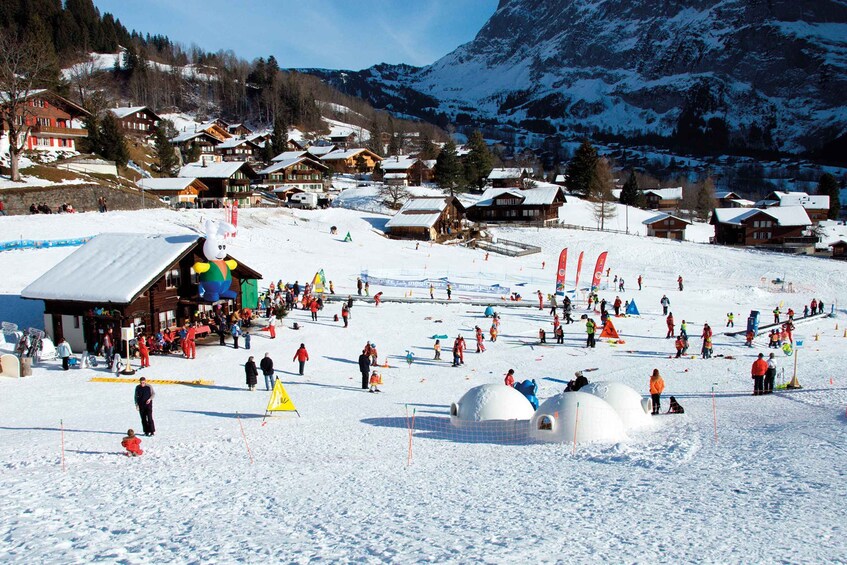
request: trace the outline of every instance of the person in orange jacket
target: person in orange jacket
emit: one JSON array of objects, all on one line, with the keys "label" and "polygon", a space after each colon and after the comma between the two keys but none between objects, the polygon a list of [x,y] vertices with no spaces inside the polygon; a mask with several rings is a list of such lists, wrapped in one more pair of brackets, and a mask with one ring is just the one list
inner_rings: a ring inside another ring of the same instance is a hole
[{"label": "person in orange jacket", "polygon": [[477,344],[477,348],[476,352],[478,353],[485,352],[484,340],[484,336],[482,331],[480,327],[476,325],[475,330],[475,336]]},{"label": "person in orange jacket", "polygon": [[768,369],[768,363],[764,359],[764,355],[759,352],[757,359],[752,366],[751,372],[754,383],[754,388],[753,395],[764,395],[764,378]]},{"label": "person in orange jacket", "polygon": [[514,373],[515,373],[514,369],[510,369],[505,376],[504,382],[506,386],[513,387],[515,382]]},{"label": "person in orange jacket", "polygon": [[127,436],[122,439],[121,444],[125,451],[125,455],[134,457],[142,455],[143,451],[140,447],[141,440],[135,434],[134,429],[129,429],[127,432]]},{"label": "person in orange jacket", "polygon": [[299,375],[304,375],[305,362],[309,360],[309,356],[304,344],[302,342],[298,349],[295,353],[293,361],[299,361]]},{"label": "person in orange jacket", "polygon": [[652,415],[656,415],[660,413],[661,395],[665,387],[665,384],[660,374],[658,369],[654,369],[650,378],[649,385],[649,390],[651,395],[653,407]]}]

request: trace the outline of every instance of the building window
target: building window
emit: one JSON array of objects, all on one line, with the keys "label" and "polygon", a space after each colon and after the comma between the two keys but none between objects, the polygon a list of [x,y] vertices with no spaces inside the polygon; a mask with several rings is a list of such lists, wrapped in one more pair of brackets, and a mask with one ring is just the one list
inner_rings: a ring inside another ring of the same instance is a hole
[{"label": "building window", "polygon": [[75,316],[73,317],[74,323],[73,325],[74,329],[80,329],[81,325],[81,316]]},{"label": "building window", "polygon": [[190,280],[192,284],[199,284],[199,274],[195,272],[195,271],[192,266],[190,269]]},{"label": "building window", "polygon": [[158,316],[159,324],[160,329],[168,328],[176,325],[175,310],[166,311],[160,312]]},{"label": "building window", "polygon": [[179,269],[173,269],[168,271],[165,276],[166,288],[172,289],[180,286],[180,273]]}]

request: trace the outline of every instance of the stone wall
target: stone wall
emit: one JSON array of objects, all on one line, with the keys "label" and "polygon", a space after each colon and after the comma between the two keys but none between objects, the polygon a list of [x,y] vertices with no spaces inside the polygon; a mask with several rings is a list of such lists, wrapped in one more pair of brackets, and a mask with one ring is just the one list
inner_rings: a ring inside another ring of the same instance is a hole
[{"label": "stone wall", "polygon": [[[7,215],[29,214],[29,208],[32,203],[38,205],[45,202],[55,213],[61,204],[68,203],[78,212],[89,211],[94,211],[98,209],[97,202],[101,196],[106,198],[108,210],[134,210],[142,208],[141,192],[125,188],[107,187],[91,183],[87,184],[61,185],[48,187],[32,188],[12,188],[0,190],[0,197],[4,202]],[[150,208],[160,208],[168,206],[149,194],[145,194],[143,207]]]}]

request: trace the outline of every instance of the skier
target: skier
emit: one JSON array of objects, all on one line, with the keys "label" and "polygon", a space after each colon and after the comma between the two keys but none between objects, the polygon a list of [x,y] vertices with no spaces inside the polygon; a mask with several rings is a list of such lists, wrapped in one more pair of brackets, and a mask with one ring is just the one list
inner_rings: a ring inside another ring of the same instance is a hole
[{"label": "skier", "polygon": [[538,331],[539,336],[540,344],[546,344],[546,334],[545,330],[542,328]]},{"label": "skier", "polygon": [[334,286],[333,281],[329,281],[329,288],[330,294],[335,294]]},{"label": "skier", "polygon": [[680,334],[687,338],[687,324],[685,320],[682,320],[681,324],[680,325]]},{"label": "skier", "polygon": [[552,294],[550,299],[551,311],[550,310],[551,315],[555,315],[558,306],[557,302],[556,293]]},{"label": "skier", "polygon": [[558,315],[554,314],[554,318],[552,323],[553,327],[554,335],[557,332],[561,324]]},{"label": "skier", "polygon": [[253,356],[250,356],[245,364],[245,369],[246,383],[249,391],[254,391],[257,383],[258,371]]},{"label": "skier", "polygon": [[138,348],[140,360],[140,367],[145,368],[150,366],[149,355],[149,348],[143,336],[138,340]]},{"label": "skier", "polygon": [[461,335],[458,337],[459,343],[459,352],[460,364],[464,365],[464,351],[466,348],[466,344],[464,339]]},{"label": "skier", "polygon": [[703,359],[708,359],[712,357],[712,340],[711,336],[703,336],[703,342],[701,351],[701,355]]},{"label": "skier", "polygon": [[515,373],[514,369],[509,369],[506,375],[505,376],[504,382],[506,386],[513,387],[515,382],[514,373]]},{"label": "skier", "polygon": [[642,290],[642,275],[639,275],[637,279],[638,287],[639,287],[639,291]]},{"label": "skier", "polygon": [[434,351],[434,360],[441,360],[441,347],[440,340],[437,339],[433,347]]},{"label": "skier", "polygon": [[480,327],[476,325],[475,330],[475,335],[477,344],[477,348],[476,353],[480,353],[485,351],[484,340],[484,336],[482,331]]},{"label": "skier", "polygon": [[72,350],[69,344],[63,337],[56,348],[56,353],[58,357],[62,359],[62,366],[64,371],[70,370],[70,358],[72,354]]},{"label": "skier", "polygon": [[557,344],[563,344],[564,336],[564,331],[562,327],[558,326],[555,330],[555,335]]},{"label": "skier", "polygon": [[293,358],[293,361],[299,361],[299,375],[303,376],[304,374],[305,363],[309,360],[309,356],[304,344],[301,343]]},{"label": "skier", "polygon": [[807,305],[804,306],[803,317],[805,318],[809,316],[809,306]]},{"label": "skier", "polygon": [[622,302],[619,296],[616,296],[616,297],[613,303],[613,307],[615,314],[616,317],[620,316],[620,310],[622,303]]},{"label": "skier", "polygon": [[596,324],[593,319],[587,318],[586,322],[586,326],[587,342],[585,347],[595,348],[595,338]]},{"label": "skier", "polygon": [[730,313],[727,313],[727,320],[726,327],[734,327],[734,315],[732,312],[728,312]]},{"label": "skier", "polygon": [[381,299],[383,292],[381,291],[374,296],[375,307],[377,307],[379,306],[381,302]]},{"label": "skier", "polygon": [[623,278],[621,277],[619,280],[618,288],[619,292],[625,292],[625,282]]},{"label": "skier", "polygon": [[407,350],[406,359],[407,364],[409,367],[413,364],[414,360],[414,354],[410,351]]},{"label": "skier", "polygon": [[459,338],[457,337],[453,345],[452,349],[453,357],[453,361],[452,366],[457,368],[460,364],[460,351]]},{"label": "skier", "polygon": [[434,286],[431,284],[430,283],[429,290],[430,298],[433,299],[434,299]]},{"label": "skier", "polygon": [[348,327],[349,311],[349,310],[346,304],[342,304],[342,308],[341,313],[343,323],[343,327],[346,328]]},{"label": "skier", "polygon": [[539,303],[539,310],[543,310],[543,296],[540,290],[537,290],[537,295]]},{"label": "skier", "polygon": [[683,279],[681,275],[677,279],[679,291],[683,291]]},{"label": "skier", "polygon": [[676,354],[676,358],[682,357],[685,343],[683,336],[679,335],[676,339],[675,343],[675,347],[677,352]]},{"label": "skier", "polygon": [[819,300],[818,303],[818,312],[819,314],[823,314],[824,312],[824,304],[822,300]]},{"label": "skier", "polygon": [[654,369],[649,382],[649,389],[653,405],[652,415],[658,415],[660,412],[661,395],[665,387],[664,382],[660,374],[658,369]]},{"label": "skier", "polygon": [[674,335],[674,321],[673,314],[669,313],[666,319],[668,330],[666,337],[667,338],[672,338]]},{"label": "skier", "polygon": [[377,387],[383,384],[381,375],[377,371],[373,371],[370,376],[369,385],[370,383],[370,393],[378,392],[382,391]]},{"label": "skier", "polygon": [[817,314],[817,299],[813,298],[810,304],[811,315],[812,314],[813,315]]},{"label": "skier", "polygon": [[667,315],[668,314],[668,310],[670,303],[670,301],[665,294],[662,298],[660,301],[661,306],[662,304],[663,311],[663,315]]},{"label": "skier", "polygon": [[498,334],[498,329],[497,324],[496,322],[491,325],[489,332],[490,334],[490,341],[492,342],[496,342]]},{"label": "skier", "polygon": [[563,313],[566,323],[569,324],[573,323],[574,321],[571,316],[572,309],[572,305],[571,301],[569,297],[565,297],[562,305],[563,309]]},{"label": "skier", "polygon": [[446,290],[448,300],[451,300],[452,294],[452,287],[450,283],[447,283]]},{"label": "skier", "polygon": [[146,436],[153,436],[155,433],[155,425],[152,416],[152,400],[156,396],[152,386],[147,385],[145,376],[139,379],[139,385],[136,386],[134,397],[135,406],[140,415],[142,423],[142,428]]},{"label": "skier", "polygon": [[369,281],[366,281],[364,285],[364,292],[366,297],[369,296]]},{"label": "skier", "polygon": [[780,309],[778,305],[773,311],[774,320],[773,324],[779,324],[780,322]]},{"label": "skier", "polygon": [[357,284],[356,282],[357,292],[360,297],[362,295],[363,285],[362,279],[359,277],[357,277]]}]

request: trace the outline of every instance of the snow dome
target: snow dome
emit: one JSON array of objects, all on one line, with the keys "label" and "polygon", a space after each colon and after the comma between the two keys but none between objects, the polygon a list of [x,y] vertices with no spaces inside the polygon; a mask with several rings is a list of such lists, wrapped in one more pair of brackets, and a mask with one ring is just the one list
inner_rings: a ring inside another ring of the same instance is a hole
[{"label": "snow dome", "polygon": [[477,422],[503,420],[529,420],[532,416],[534,411],[532,406],[525,396],[512,387],[501,384],[487,384],[475,387],[466,392],[458,402],[451,405],[451,422],[455,425],[459,425],[464,422]]},{"label": "snow dome", "polygon": [[615,409],[607,402],[598,396],[580,391],[578,392],[565,392],[552,397],[543,402],[530,421],[530,437],[537,440],[549,442],[587,442],[594,441],[617,442],[625,439],[624,424]]},{"label": "snow dome", "polygon": [[645,427],[653,422],[647,410],[652,408],[652,403],[648,402],[644,405],[642,397],[636,390],[622,383],[606,381],[599,381],[582,387],[579,391],[597,396],[610,404],[616,411],[627,429]]}]

